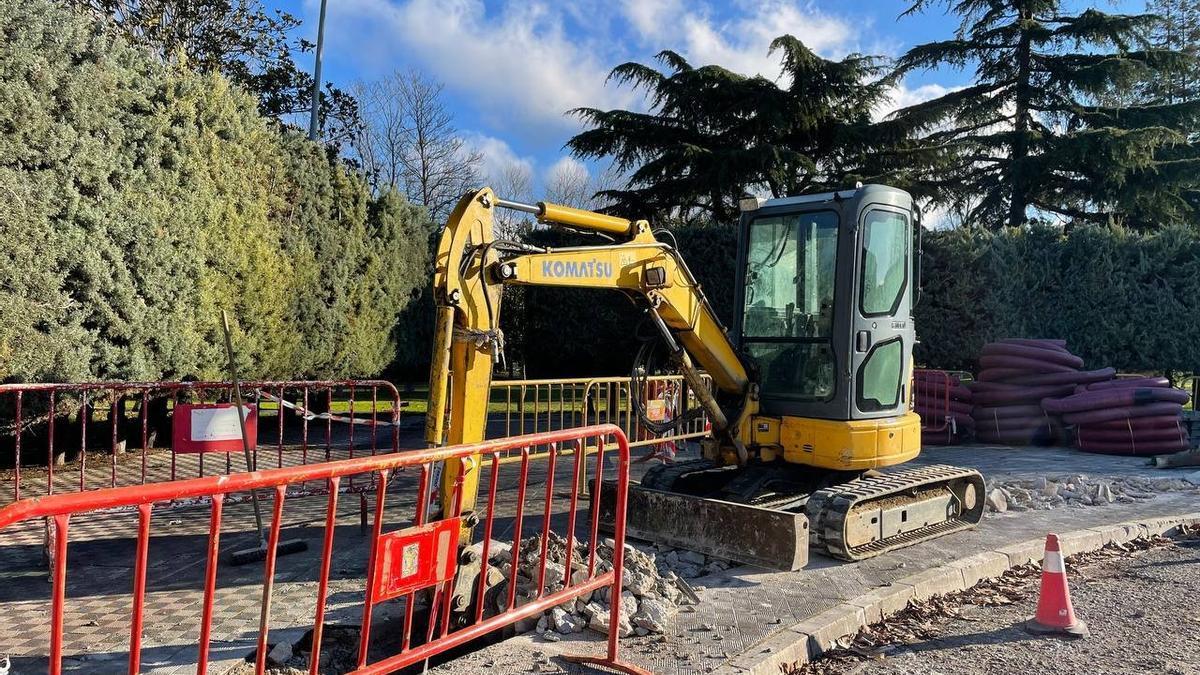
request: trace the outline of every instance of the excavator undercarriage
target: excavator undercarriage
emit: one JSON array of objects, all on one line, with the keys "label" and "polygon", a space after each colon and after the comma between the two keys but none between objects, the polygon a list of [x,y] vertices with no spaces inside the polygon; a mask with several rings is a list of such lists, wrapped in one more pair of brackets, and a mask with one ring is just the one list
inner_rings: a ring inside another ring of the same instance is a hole
[{"label": "excavator undercarriage", "polygon": [[[974,470],[938,465],[888,472],[822,472],[783,463],[752,463],[742,469],[701,459],[653,466],[630,491],[627,531],[631,537],[697,550],[709,555],[781,570],[801,569],[807,562],[809,549],[846,561],[861,560],[974,526],[983,514],[983,477]],[[601,506],[602,522],[612,523],[613,484],[602,485]]]}]

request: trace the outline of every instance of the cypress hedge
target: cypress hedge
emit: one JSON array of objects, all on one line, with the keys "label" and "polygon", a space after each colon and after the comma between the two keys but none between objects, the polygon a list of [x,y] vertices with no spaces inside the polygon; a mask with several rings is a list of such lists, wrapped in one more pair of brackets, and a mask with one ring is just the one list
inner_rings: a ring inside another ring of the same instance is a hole
[{"label": "cypress hedge", "polygon": [[319,146],[259,115],[256,101],[220,76],[167,65],[87,18],[45,0],[0,0],[0,196],[0,354],[0,379],[27,381],[108,379],[131,380],[221,377],[223,370],[218,311],[232,311],[246,377],[344,377],[382,372],[395,356],[396,318],[427,281],[427,218],[395,193],[372,196],[363,177]]},{"label": "cypress hedge", "polygon": [[1118,227],[1084,226],[1068,230],[1042,225],[989,232],[959,229],[925,235],[924,288],[915,318],[920,342],[915,355],[919,363],[933,367],[972,370],[983,343],[1002,337],[1051,337],[1067,339],[1071,350],[1082,357],[1089,368],[1112,366],[1120,371],[1182,373],[1200,369],[1200,234],[1193,228],[1172,226],[1148,234]]}]

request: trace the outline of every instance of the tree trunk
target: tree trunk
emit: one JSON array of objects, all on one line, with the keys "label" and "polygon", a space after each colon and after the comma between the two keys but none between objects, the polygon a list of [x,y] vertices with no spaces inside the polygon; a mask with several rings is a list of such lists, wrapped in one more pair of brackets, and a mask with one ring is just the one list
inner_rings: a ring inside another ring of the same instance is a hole
[{"label": "tree trunk", "polygon": [[1018,62],[1018,73],[1015,87],[1016,91],[1014,129],[1014,138],[1009,166],[1010,199],[1008,219],[1008,225],[1016,227],[1025,222],[1028,203],[1028,178],[1025,174],[1026,162],[1029,152],[1028,136],[1030,128],[1029,121],[1029,104],[1032,94],[1031,81],[1031,36],[1029,23],[1033,19],[1030,10],[1021,8],[1019,17],[1021,34],[1015,57]]}]

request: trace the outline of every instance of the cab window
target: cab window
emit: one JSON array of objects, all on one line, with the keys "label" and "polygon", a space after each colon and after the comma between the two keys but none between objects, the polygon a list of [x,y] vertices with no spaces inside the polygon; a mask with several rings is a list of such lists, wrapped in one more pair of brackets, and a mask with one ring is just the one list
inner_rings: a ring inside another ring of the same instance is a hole
[{"label": "cab window", "polygon": [[760,217],[749,223],[743,313],[743,346],[757,361],[763,395],[804,400],[827,400],[833,397],[835,389],[835,362],[831,342],[833,323],[839,217],[832,210]]},{"label": "cab window", "polygon": [[861,265],[860,302],[862,315],[869,317],[894,314],[900,305],[908,279],[908,248],[911,235],[906,215],[880,210],[870,210],[864,219],[863,248]]}]

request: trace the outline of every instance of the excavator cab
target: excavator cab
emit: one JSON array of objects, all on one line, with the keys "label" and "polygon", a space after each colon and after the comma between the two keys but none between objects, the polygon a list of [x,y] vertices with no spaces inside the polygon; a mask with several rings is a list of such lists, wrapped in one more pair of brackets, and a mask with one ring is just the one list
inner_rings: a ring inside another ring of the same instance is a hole
[{"label": "excavator cab", "polygon": [[906,191],[872,184],[855,190],[772,200],[743,199],[739,231],[736,296],[739,309],[733,330],[736,345],[758,373],[760,412],[767,416],[841,420],[876,419],[902,415],[907,411],[909,367],[915,336],[912,319],[914,204]]}]

